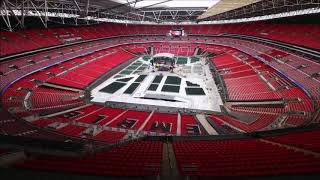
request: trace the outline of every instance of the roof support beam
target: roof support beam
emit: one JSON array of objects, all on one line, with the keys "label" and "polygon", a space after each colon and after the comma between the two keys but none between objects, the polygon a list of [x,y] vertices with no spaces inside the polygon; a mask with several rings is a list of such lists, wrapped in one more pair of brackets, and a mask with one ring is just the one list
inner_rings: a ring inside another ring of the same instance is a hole
[{"label": "roof support beam", "polygon": [[98,11],[99,13],[104,12],[105,12],[118,9],[124,7],[128,6],[129,4],[129,7],[131,3],[132,4],[143,1],[145,0],[134,0],[136,1],[131,1],[127,3],[118,5],[116,6],[111,7],[106,9],[102,9]]},{"label": "roof support beam", "polygon": [[22,25],[21,24],[21,21],[20,20],[16,15],[10,6],[8,0],[5,0],[3,1],[5,6],[6,6],[7,10],[9,10],[11,12],[11,16],[12,16],[17,20],[18,24]]},{"label": "roof support beam", "polygon": [[[48,20],[45,16],[43,19],[43,16],[41,12],[40,12],[32,1],[30,1],[30,3],[32,6],[34,10],[35,10],[38,15],[38,16],[45,28],[48,28],[47,24],[47,20]],[[45,0],[45,4],[47,4],[46,0]],[[45,8],[45,12],[47,9],[48,8]],[[48,14],[46,12],[43,13]]]},{"label": "roof support beam", "polygon": [[80,13],[81,11],[81,10],[78,4],[77,0],[73,0],[73,2],[77,8]]},{"label": "roof support beam", "polygon": [[90,4],[90,0],[87,0],[85,8],[85,14],[84,14],[86,18],[88,15]]},{"label": "roof support beam", "polygon": [[3,19],[9,31],[13,31],[12,30],[11,24],[9,16],[9,10],[8,12],[7,7],[4,1],[3,0],[2,5],[0,8],[2,9],[0,10],[5,12],[5,16],[2,16]]}]

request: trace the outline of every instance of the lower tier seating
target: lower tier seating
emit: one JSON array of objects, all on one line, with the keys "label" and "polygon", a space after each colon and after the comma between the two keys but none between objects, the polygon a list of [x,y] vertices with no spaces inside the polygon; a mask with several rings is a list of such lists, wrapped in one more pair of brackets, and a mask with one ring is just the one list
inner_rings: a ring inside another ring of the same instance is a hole
[{"label": "lower tier seating", "polygon": [[95,155],[83,157],[74,157],[44,156],[46,155],[38,156],[34,156],[22,163],[15,164],[15,167],[20,168],[36,170],[55,171],[70,173],[98,175],[121,176],[156,176],[160,175],[161,162],[162,158],[162,142],[142,141],[134,142],[118,147],[112,148],[111,150],[95,154]]},{"label": "lower tier seating", "polygon": [[286,135],[282,135],[265,138],[265,139],[269,140],[283,144],[292,146],[305,149],[307,150],[311,150],[311,151],[320,153],[320,133],[319,129],[314,131],[298,133],[291,133]]},{"label": "lower tier seating", "polygon": [[319,158],[312,155],[308,155],[297,151],[276,145],[270,144],[253,139],[238,139],[236,140],[187,141],[177,141],[173,143],[174,149],[180,172],[185,176],[208,176],[223,177],[260,176],[271,175],[292,174],[292,175],[308,173],[320,173],[320,163]]}]

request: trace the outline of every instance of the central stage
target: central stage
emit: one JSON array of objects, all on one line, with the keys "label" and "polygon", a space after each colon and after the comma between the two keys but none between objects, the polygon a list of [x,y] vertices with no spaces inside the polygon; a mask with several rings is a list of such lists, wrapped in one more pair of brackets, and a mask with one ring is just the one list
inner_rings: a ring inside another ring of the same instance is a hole
[{"label": "central stage", "polygon": [[220,107],[223,104],[221,98],[209,69],[204,60],[198,57],[176,57],[174,71],[156,71],[150,62],[151,59],[141,57],[118,73],[102,83],[91,91],[92,103],[119,103],[124,104],[124,103],[140,105],[148,106],[154,106],[170,108],[211,111],[221,112]]}]

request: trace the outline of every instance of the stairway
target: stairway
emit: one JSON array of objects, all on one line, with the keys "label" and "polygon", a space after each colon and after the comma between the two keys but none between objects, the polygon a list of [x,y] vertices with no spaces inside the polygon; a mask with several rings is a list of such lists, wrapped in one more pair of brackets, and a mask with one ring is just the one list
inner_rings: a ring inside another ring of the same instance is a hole
[{"label": "stairway", "polygon": [[200,48],[198,47],[196,47],[194,51],[193,56],[199,55],[198,54]]},{"label": "stairway", "polygon": [[154,55],[154,47],[152,45],[150,48],[150,53],[148,54],[153,55]]},{"label": "stairway", "polygon": [[175,156],[173,146],[171,142],[167,142],[163,144],[163,152],[161,168],[161,180],[175,179],[176,180],[180,179],[179,171]]}]

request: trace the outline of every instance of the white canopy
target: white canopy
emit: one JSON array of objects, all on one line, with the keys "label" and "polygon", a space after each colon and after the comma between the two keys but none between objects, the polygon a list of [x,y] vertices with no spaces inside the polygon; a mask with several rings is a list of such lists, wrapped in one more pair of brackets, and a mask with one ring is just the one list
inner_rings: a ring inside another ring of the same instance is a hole
[{"label": "white canopy", "polygon": [[159,57],[165,57],[172,58],[173,59],[175,55],[170,53],[158,53],[160,54],[156,54],[152,57],[154,58]]}]

